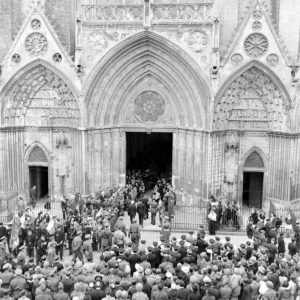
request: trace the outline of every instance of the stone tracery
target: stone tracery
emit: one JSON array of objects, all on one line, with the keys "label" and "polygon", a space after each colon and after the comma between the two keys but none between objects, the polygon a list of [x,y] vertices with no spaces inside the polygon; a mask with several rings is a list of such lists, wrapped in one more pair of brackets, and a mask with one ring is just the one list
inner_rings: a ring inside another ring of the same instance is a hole
[{"label": "stone tracery", "polygon": [[2,122],[6,125],[19,125],[58,126],[79,126],[80,114],[79,109],[74,95],[66,83],[53,72],[42,65],[34,69],[22,77],[12,88],[8,93],[7,97],[7,103]]},{"label": "stone tracery", "polygon": [[264,72],[255,67],[252,67],[241,75],[235,80],[230,85],[220,98],[215,108],[215,113],[213,121],[214,130],[222,130],[226,129],[239,130],[272,130],[281,131],[288,130],[290,126],[289,119],[286,109],[286,100],[283,94],[276,85],[271,78],[267,76]]}]

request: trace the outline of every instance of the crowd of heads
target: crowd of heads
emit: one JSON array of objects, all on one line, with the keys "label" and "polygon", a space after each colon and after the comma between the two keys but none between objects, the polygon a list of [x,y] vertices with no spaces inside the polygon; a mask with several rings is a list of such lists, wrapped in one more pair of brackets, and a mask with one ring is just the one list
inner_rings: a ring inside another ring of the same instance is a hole
[{"label": "crowd of heads", "polygon": [[[132,217],[132,223],[128,226],[125,221],[131,203],[137,206],[145,197],[144,181],[138,173],[131,175],[125,187],[114,187],[101,191],[90,197],[84,198],[78,193],[68,196],[62,202],[62,214],[58,216],[40,212],[36,215],[30,208],[16,218],[12,229],[0,224],[0,299],[81,299],[103,299],[136,300],[151,299],[155,300],[174,299],[234,300],[243,299],[296,299],[300,293],[300,263],[299,250],[300,242],[299,225],[295,224],[291,233],[292,237],[287,244],[283,234],[276,226],[276,222],[267,218],[259,226],[258,233],[254,232],[239,245],[233,243],[233,238],[207,237],[204,226],[200,226],[197,231],[191,231],[178,237],[167,235],[156,241],[142,240],[137,231],[142,229],[137,223],[137,219]],[[161,202],[172,194],[172,188],[167,180],[162,179],[156,182],[150,202]],[[18,238],[12,235],[16,223],[19,225]],[[251,217],[253,230],[263,216],[258,216],[257,224],[253,224],[254,213]],[[149,211],[144,210],[143,218],[147,218],[152,209],[149,205]],[[212,203],[211,210],[216,211]],[[18,245],[13,243],[18,240]],[[134,232],[136,238],[132,238]]]}]

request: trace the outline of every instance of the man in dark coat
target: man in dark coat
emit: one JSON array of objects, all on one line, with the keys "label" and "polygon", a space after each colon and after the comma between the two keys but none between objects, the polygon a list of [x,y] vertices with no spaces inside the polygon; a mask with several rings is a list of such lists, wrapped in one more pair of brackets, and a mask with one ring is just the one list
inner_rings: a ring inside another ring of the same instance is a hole
[{"label": "man in dark coat", "polygon": [[59,255],[61,260],[63,259],[63,252],[64,246],[65,234],[62,225],[59,225],[54,235],[55,243],[56,241],[56,255],[60,254]]},{"label": "man in dark coat", "polygon": [[137,208],[136,209],[139,216],[139,223],[141,226],[142,228],[143,226],[143,222],[145,215],[145,207],[141,200],[139,200],[137,204]]},{"label": "man in dark coat", "polygon": [[138,252],[138,248],[136,247],[133,248],[133,253],[129,256],[128,261],[130,266],[131,272],[131,274],[132,276],[135,271],[135,264],[140,263],[141,261],[141,256],[136,252]]},{"label": "man in dark coat", "polygon": [[5,226],[4,227],[3,222],[0,222],[0,239],[3,237],[7,237],[7,230]]},{"label": "man in dark coat", "polygon": [[32,230],[30,227],[27,231],[26,239],[25,240],[27,253],[29,257],[34,257],[34,251],[35,243],[36,239],[32,232]]},{"label": "man in dark coat", "polygon": [[134,201],[131,201],[131,202],[128,207],[128,214],[130,218],[131,223],[132,223],[134,218],[135,218],[137,211],[136,205],[135,205]]},{"label": "man in dark coat", "polygon": [[280,235],[278,239],[278,254],[284,254],[285,252],[285,244],[284,237],[284,233],[280,233]]},{"label": "man in dark coat", "polygon": [[292,238],[290,243],[288,245],[289,255],[293,256],[292,257],[297,253],[298,253],[298,250],[296,246],[295,241],[296,241],[295,238]]}]

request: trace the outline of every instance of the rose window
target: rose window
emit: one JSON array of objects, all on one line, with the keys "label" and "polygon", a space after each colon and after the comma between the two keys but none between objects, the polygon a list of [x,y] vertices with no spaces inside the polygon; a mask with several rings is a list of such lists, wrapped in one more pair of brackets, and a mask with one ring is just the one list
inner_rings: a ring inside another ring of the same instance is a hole
[{"label": "rose window", "polygon": [[260,57],[265,54],[268,48],[268,41],[266,37],[263,34],[259,33],[251,33],[246,39],[244,43],[244,45],[245,51],[247,55],[253,58],[257,58]]},{"label": "rose window", "polygon": [[44,55],[46,52],[48,48],[48,42],[46,38],[43,34],[37,33],[33,33],[29,35],[28,36],[25,41],[25,47],[26,49],[32,57],[33,56]]},{"label": "rose window", "polygon": [[152,91],[145,91],[147,92],[143,92],[139,95],[138,96],[135,101],[135,112],[139,117],[142,121],[152,121],[152,122],[156,121],[164,114],[165,108],[165,104],[164,100],[161,96],[161,95],[156,92]]}]

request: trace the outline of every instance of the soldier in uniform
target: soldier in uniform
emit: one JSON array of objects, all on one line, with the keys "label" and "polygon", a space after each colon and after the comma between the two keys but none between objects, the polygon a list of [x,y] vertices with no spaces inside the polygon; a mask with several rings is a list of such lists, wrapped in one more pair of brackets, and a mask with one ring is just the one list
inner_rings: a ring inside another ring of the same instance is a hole
[{"label": "soldier in uniform", "polygon": [[156,216],[158,209],[158,205],[157,203],[153,198],[150,202],[150,206],[151,220],[151,224],[154,225],[155,225],[156,220]]},{"label": "soldier in uniform", "polygon": [[56,255],[59,255],[61,260],[63,259],[63,252],[64,244],[65,234],[62,225],[59,225],[56,230],[55,234],[54,235],[54,239],[56,243]]},{"label": "soldier in uniform", "polygon": [[131,226],[130,224],[129,233],[129,237],[130,237],[133,244],[133,246],[137,247],[139,246],[140,234],[140,228],[138,224],[136,219],[133,219]]},{"label": "soldier in uniform", "polygon": [[31,228],[30,227],[27,231],[27,234],[25,240],[27,253],[29,257],[34,257],[34,249],[36,240],[35,236],[34,236]]}]

